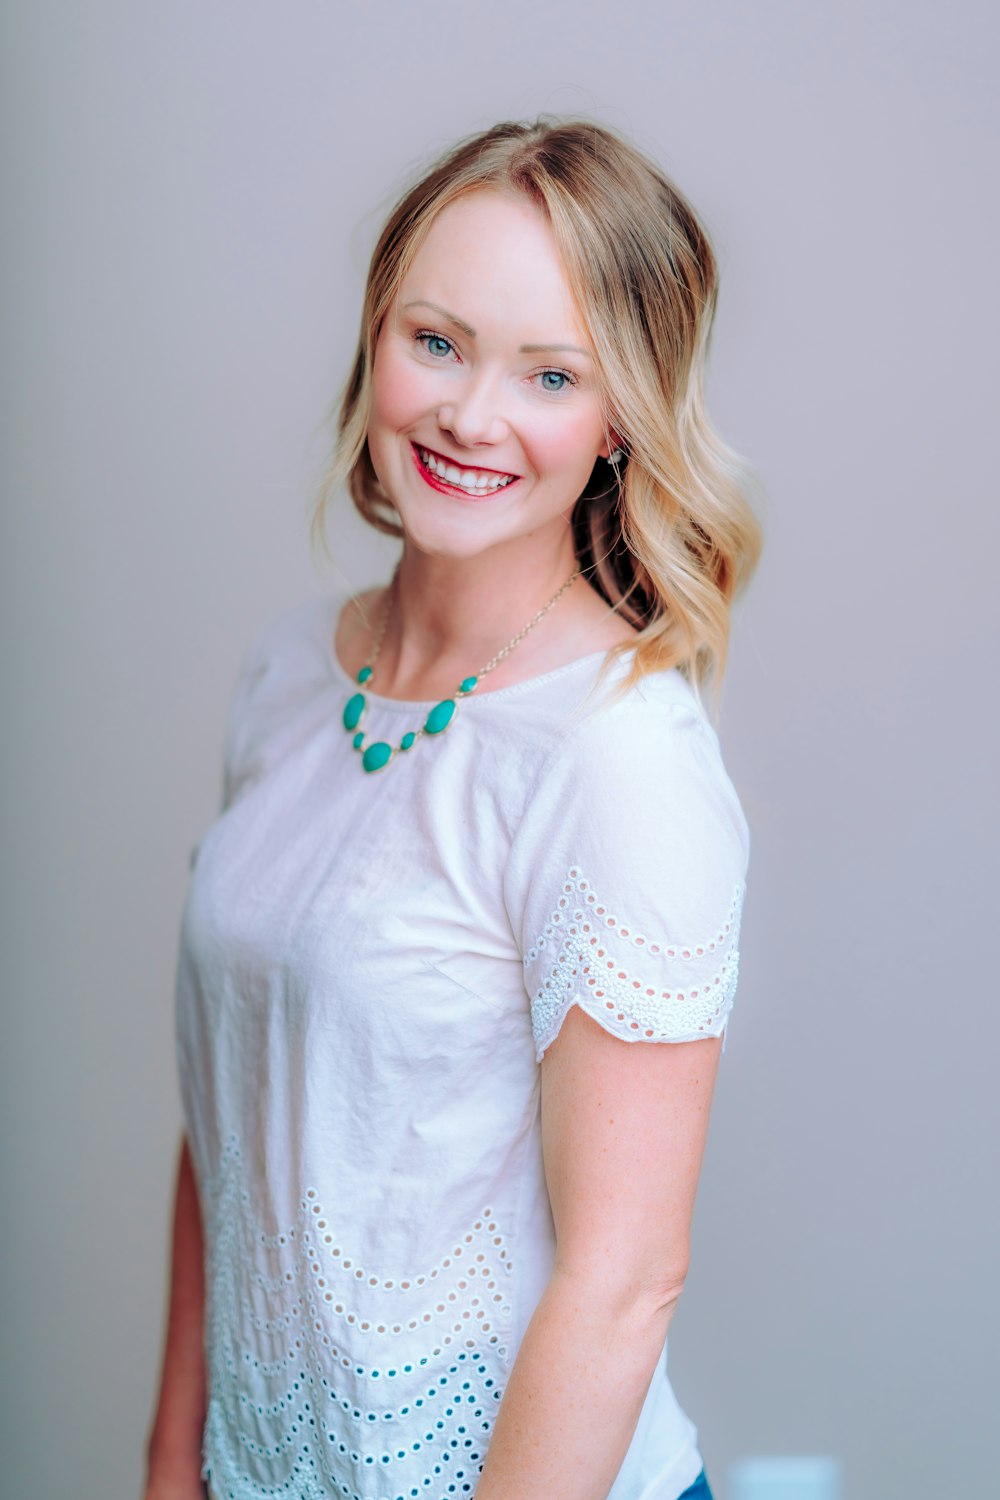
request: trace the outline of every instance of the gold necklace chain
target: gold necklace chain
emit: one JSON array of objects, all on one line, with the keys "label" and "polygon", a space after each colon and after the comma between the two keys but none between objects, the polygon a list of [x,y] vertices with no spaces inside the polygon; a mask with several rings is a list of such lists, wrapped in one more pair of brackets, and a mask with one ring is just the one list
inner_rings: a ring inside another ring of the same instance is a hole
[{"label": "gold necklace chain", "polygon": [[480,681],[516,648],[580,575],[576,568],[555,594],[510,641],[476,674],[463,679],[452,696],[439,701],[428,713],[424,723],[419,729],[405,732],[396,748],[385,741],[377,741],[365,746],[364,720],[368,705],[367,695],[362,690],[372,679],[383,643],[394,602],[398,576],[398,567],[393,575],[382,620],[369,659],[357,674],[358,690],[350,697],[343,711],[343,727],[353,735],[352,746],[361,753],[363,770],[373,772],[385,768],[398,754],[408,752],[420,738],[442,734],[453,721],[459,702],[475,691]]}]

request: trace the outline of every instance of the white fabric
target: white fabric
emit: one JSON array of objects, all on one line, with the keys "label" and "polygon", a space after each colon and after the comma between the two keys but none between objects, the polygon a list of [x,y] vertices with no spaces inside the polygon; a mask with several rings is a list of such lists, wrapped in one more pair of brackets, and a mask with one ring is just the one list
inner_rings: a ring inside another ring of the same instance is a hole
[{"label": "white fabric", "polygon": [[[280,1495],[319,1500],[439,1500],[473,1494],[506,1379],[554,1261],[554,1233],[541,1162],[539,1060],[573,1003],[625,1042],[682,1040],[721,1033],[732,1001],[749,834],[714,733],[676,670],[650,676],[623,701],[585,700],[604,656],[597,654],[515,686],[470,697],[442,737],[424,740],[382,772],[366,775],[340,717],[353,685],[331,648],[340,599],[318,599],[281,617],[250,652],[230,711],[224,811],[197,848],[182,932],[178,979],[178,1052],[185,1116],[202,1200],[207,1262],[206,1354],[210,1390],[204,1472],[218,1500]],[[672,1397],[663,1353],[611,1500],[675,1500],[700,1471],[695,1429]],[[372,697],[367,730],[393,740],[422,722],[421,706]]]}]

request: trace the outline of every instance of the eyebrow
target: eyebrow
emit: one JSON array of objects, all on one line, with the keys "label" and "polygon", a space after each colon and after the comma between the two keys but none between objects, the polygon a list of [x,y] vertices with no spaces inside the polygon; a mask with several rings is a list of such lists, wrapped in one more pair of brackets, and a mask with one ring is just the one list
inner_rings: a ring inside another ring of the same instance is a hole
[{"label": "eyebrow", "polygon": [[429,308],[442,316],[449,322],[471,338],[476,338],[475,330],[461,319],[438,304],[422,299],[418,299],[404,304],[404,309],[421,306]]},{"label": "eyebrow", "polygon": [[[404,310],[419,306],[426,307],[436,312],[469,337],[475,340],[476,334],[473,328],[448,310],[437,304],[423,299],[417,299],[404,304]],[[532,343],[520,346],[519,352],[524,353],[547,352],[571,352],[580,354],[588,359],[592,357],[589,351],[576,345],[553,343]]]},{"label": "eyebrow", "polygon": [[571,352],[579,354],[589,359],[592,357],[589,351],[578,346],[568,344],[547,343],[521,345],[519,352],[525,353],[544,352]]}]

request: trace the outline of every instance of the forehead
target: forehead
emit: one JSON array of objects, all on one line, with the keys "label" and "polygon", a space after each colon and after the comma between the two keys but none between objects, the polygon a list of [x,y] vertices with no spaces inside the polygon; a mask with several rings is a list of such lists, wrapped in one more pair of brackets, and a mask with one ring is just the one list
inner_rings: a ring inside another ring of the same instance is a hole
[{"label": "forehead", "polygon": [[516,320],[518,335],[530,324],[529,334],[538,341],[586,343],[581,321],[552,230],[543,212],[522,194],[479,189],[447,205],[434,219],[405,274],[396,302],[401,306],[414,298],[436,302],[479,331],[481,325],[491,330]]}]

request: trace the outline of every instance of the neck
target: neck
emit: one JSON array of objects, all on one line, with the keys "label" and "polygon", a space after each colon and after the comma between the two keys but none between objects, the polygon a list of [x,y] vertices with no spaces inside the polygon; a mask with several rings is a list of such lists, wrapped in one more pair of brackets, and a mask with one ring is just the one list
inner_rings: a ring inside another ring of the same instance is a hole
[{"label": "neck", "polygon": [[[461,678],[479,672],[552,598],[575,570],[575,558],[568,533],[565,546],[540,549],[526,559],[524,549],[508,564],[490,552],[467,560],[429,556],[406,546],[400,561],[392,609],[376,668],[380,691],[396,695],[420,697],[451,691]],[[557,606],[538,623],[516,650],[522,670],[560,622],[555,618],[575,590],[585,586],[578,580],[562,595]]]}]

